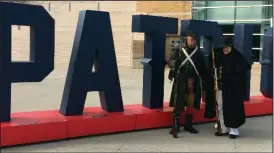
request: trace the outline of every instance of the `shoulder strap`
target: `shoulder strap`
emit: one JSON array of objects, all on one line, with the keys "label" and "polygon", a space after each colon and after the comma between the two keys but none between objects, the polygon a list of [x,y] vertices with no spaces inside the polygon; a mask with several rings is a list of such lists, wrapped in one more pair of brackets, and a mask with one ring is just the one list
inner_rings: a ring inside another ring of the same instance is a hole
[{"label": "shoulder strap", "polygon": [[186,57],[186,59],[182,62],[180,67],[184,65],[187,61],[191,61],[190,62],[194,68],[198,76],[199,76],[199,72],[198,72],[196,67],[194,63],[191,58],[192,55],[194,55],[194,52],[195,54],[198,49],[197,45],[195,49],[190,55],[191,56],[189,56],[184,48],[182,48],[182,50]]},{"label": "shoulder strap", "polygon": [[[199,80],[201,88],[202,88],[202,83],[201,78],[197,69],[195,65],[190,56],[189,56],[184,48],[182,48],[182,50],[186,57],[185,61],[188,61],[186,60],[190,61],[190,62],[195,70],[199,78]],[[192,53],[191,56],[192,56],[198,49],[197,45],[195,49]],[[180,68],[182,65],[181,63],[181,65]]]}]

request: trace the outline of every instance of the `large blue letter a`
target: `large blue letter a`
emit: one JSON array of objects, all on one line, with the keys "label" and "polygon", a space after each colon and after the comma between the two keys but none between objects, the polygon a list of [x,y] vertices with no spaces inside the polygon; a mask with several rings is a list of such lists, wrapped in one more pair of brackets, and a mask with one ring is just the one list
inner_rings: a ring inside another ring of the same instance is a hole
[{"label": "large blue letter a", "polygon": [[[113,41],[110,19],[109,13],[107,12],[91,11],[88,10],[80,12],[71,58],[63,95],[60,110],[60,112],[65,115],[82,115],[86,98],[88,91],[99,91],[101,106],[103,110],[110,112],[118,112],[123,111],[123,106],[116,59]],[[92,64],[95,68],[95,72],[92,72]]]}]

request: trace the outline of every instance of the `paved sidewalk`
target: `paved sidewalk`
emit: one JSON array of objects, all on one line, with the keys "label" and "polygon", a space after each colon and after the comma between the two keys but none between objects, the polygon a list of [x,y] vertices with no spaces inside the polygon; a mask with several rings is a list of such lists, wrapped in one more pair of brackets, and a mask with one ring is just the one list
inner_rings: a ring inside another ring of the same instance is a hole
[{"label": "paved sidewalk", "polygon": [[[266,116],[268,117],[263,117],[248,119],[246,124],[245,124],[240,131],[242,136],[239,140],[231,140],[226,137],[222,138],[216,138],[213,134],[215,131],[212,124],[205,124],[196,126],[201,130],[201,133],[197,135],[192,135],[184,132],[180,133],[180,138],[175,140],[168,133],[169,129],[161,129],[138,132],[132,132],[128,133],[102,136],[98,136],[64,141],[17,147],[3,149],[2,152],[14,151],[21,152],[29,152],[27,151],[37,152],[120,152],[205,152],[272,152],[272,116]],[[57,65],[54,71],[43,82],[37,83],[30,83],[12,84],[12,112],[17,112],[59,109],[60,104],[64,87],[65,79],[67,71],[67,65]],[[130,104],[140,104],[142,99],[142,70],[134,70],[127,68],[119,68],[119,74],[123,100],[125,105]],[[254,68],[252,72],[252,77],[251,94],[256,95],[260,94],[259,90],[260,80],[260,68]],[[100,105],[98,92],[90,92],[88,94],[85,106],[98,106]],[[168,102],[171,89],[171,85],[167,79],[165,81],[165,93],[164,100]],[[168,71],[166,71],[166,79],[167,77]]]}]

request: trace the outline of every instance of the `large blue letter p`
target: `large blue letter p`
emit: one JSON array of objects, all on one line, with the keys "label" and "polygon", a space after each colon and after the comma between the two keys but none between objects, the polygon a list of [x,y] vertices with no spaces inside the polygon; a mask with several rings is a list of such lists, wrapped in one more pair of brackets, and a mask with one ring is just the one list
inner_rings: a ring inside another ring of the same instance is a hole
[{"label": "large blue letter p", "polygon": [[[0,96],[0,122],[6,121],[10,121],[11,105],[11,82],[40,82],[48,75],[53,71],[54,67],[54,20],[42,6],[0,2],[0,18],[1,22],[0,27]],[[30,62],[11,62],[11,25],[25,25],[31,27],[30,36]]]}]

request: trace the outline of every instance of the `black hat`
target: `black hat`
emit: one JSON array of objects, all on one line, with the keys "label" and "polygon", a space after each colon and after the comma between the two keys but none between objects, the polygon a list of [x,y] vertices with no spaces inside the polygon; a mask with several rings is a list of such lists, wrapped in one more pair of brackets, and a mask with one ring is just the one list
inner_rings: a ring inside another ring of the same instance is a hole
[{"label": "black hat", "polygon": [[229,46],[233,46],[233,39],[234,38],[225,36],[224,38],[223,36],[221,43],[221,47]]},{"label": "black hat", "polygon": [[197,36],[195,32],[191,30],[188,30],[181,32],[181,36],[188,37],[188,36],[196,38],[196,36]]}]

